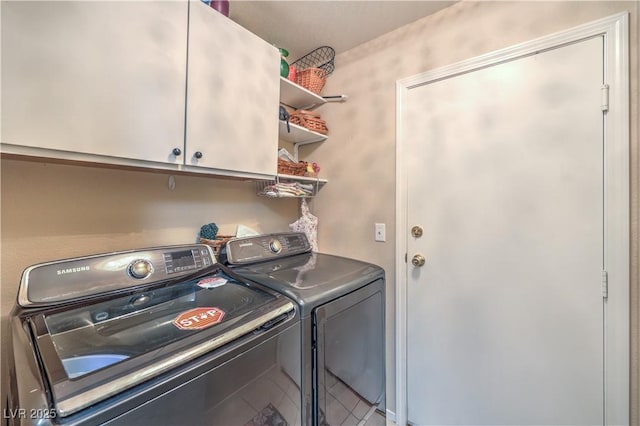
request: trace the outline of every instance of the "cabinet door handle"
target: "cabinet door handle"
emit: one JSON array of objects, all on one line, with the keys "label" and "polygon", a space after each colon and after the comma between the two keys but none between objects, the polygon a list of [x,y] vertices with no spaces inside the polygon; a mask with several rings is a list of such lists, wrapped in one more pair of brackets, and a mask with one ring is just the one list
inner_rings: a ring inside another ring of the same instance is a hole
[{"label": "cabinet door handle", "polygon": [[182,152],[180,148],[174,148],[172,151],[173,155],[178,156],[179,156],[183,153]]},{"label": "cabinet door handle", "polygon": [[201,159],[203,156],[202,152],[198,151],[197,150],[194,154],[194,157],[197,159]]}]

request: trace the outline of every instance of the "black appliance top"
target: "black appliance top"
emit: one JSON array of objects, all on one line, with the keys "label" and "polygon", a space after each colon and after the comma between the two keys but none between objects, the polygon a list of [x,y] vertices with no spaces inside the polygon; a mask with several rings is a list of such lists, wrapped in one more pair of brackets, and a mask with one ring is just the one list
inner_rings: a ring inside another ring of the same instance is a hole
[{"label": "black appliance top", "polygon": [[[294,304],[276,292],[241,278],[216,262],[208,246],[193,245],[108,254],[36,265],[26,270],[22,280],[30,288],[19,290],[24,299],[14,312],[30,329],[50,387],[57,414],[64,417],[161,374],[265,326],[284,320],[293,315]],[[55,288],[44,286],[40,279],[53,273],[54,280],[45,282],[60,284],[61,292],[56,296]],[[93,276],[110,291],[106,292],[92,280]],[[148,261],[149,265],[138,265],[141,259]]]}]

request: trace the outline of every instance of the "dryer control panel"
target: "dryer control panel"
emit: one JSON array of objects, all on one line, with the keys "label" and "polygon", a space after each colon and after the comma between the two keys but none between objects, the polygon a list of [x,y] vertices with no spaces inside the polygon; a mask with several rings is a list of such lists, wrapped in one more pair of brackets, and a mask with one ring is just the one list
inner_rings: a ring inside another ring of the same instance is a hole
[{"label": "dryer control panel", "polygon": [[309,252],[312,250],[309,241],[304,233],[279,233],[277,234],[272,234],[233,239],[227,243],[226,248],[227,262],[231,265],[239,265],[257,262]]}]

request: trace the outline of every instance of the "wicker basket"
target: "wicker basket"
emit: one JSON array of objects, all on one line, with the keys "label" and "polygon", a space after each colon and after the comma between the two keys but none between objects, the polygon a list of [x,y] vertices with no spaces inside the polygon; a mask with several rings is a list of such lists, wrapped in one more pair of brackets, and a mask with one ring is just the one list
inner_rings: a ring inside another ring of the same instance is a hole
[{"label": "wicker basket", "polygon": [[215,255],[218,255],[224,246],[230,239],[234,238],[234,236],[219,235],[213,240],[207,239],[200,237],[199,243],[208,245],[212,247]]},{"label": "wicker basket", "polygon": [[306,172],[307,166],[306,162],[301,162],[297,163],[289,162],[278,158],[278,173],[281,174],[296,176],[304,176],[305,172]]},{"label": "wicker basket", "polygon": [[335,51],[331,46],[321,46],[293,62],[289,65],[294,66],[298,69],[319,68],[323,69],[326,73],[327,77],[334,71],[335,67],[334,63]]},{"label": "wicker basket", "polygon": [[316,113],[306,110],[296,110],[290,114],[289,120],[290,122],[304,127],[309,130],[325,135],[328,133],[328,129],[324,120],[320,119],[320,116]]},{"label": "wicker basket", "polygon": [[301,86],[316,94],[320,94],[320,93],[326,82],[326,73],[323,69],[317,68],[308,68],[297,72],[296,77],[296,83]]}]

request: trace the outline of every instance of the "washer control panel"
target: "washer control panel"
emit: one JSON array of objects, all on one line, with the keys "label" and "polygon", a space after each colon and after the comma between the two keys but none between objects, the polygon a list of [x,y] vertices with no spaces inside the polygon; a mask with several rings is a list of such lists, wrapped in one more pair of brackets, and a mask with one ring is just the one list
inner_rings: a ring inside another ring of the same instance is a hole
[{"label": "washer control panel", "polygon": [[44,305],[51,305],[111,291],[181,276],[214,265],[216,261],[212,248],[201,244],[160,247],[138,250],[116,252],[63,260],[34,265],[24,271],[19,290],[18,301],[21,306]]},{"label": "washer control panel", "polygon": [[190,249],[166,252],[164,254],[164,261],[166,273],[170,275],[178,273],[188,272],[210,266],[213,262],[207,249],[191,248]]},{"label": "washer control panel", "polygon": [[241,238],[237,238],[229,241],[226,246],[227,262],[232,265],[238,265],[252,263],[309,252],[312,250],[305,233],[279,233]]}]

